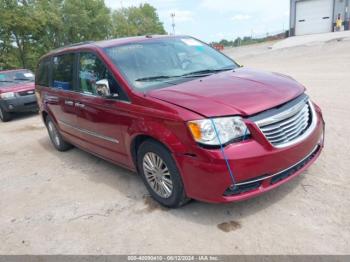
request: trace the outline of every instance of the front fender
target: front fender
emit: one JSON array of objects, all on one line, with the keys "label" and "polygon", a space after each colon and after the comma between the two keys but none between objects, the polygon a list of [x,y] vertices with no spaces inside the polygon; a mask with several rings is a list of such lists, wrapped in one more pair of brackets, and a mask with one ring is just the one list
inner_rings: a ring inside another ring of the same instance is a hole
[{"label": "front fender", "polygon": [[[126,143],[130,147],[135,139],[140,136],[146,136],[158,141],[164,145],[174,154],[184,154],[188,152],[189,148],[187,141],[191,138],[189,133],[184,122],[177,122],[164,120],[146,119],[142,120],[144,121],[136,121],[128,128],[127,135],[125,139]],[[131,157],[131,150],[129,150],[130,155]]]}]

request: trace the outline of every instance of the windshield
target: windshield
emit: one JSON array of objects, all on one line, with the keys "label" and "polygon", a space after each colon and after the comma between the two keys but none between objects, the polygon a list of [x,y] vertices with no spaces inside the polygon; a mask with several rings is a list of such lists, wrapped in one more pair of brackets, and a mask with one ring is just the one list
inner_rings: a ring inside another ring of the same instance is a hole
[{"label": "windshield", "polygon": [[17,84],[21,82],[33,82],[34,80],[34,74],[29,70],[16,70],[12,71],[0,72],[0,88],[3,88],[12,86]]},{"label": "windshield", "polygon": [[143,42],[134,43],[106,48],[105,51],[109,57],[127,79],[134,89],[141,91],[165,87],[183,82],[192,80],[193,78],[205,76],[222,71],[237,68],[235,62],[207,45],[193,38],[185,37],[178,38],[156,39]]}]

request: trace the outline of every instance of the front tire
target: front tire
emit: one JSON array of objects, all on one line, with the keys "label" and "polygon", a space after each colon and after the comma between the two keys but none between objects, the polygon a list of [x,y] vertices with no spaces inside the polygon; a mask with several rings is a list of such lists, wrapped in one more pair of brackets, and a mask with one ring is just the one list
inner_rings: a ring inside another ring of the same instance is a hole
[{"label": "front tire", "polygon": [[51,141],[55,148],[59,151],[63,152],[68,150],[72,148],[72,145],[65,141],[57,128],[55,124],[52,120],[50,116],[47,116],[46,121],[46,125],[49,135]]},{"label": "front tire", "polygon": [[7,122],[11,120],[12,119],[12,115],[8,112],[6,112],[0,105],[0,118],[2,122]]},{"label": "front tire", "polygon": [[186,196],[180,173],[179,172],[175,162],[169,150],[159,143],[151,140],[148,140],[141,144],[137,153],[137,160],[138,170],[142,178],[147,189],[155,200],[164,206],[171,208],[179,207],[187,203],[189,199]]}]

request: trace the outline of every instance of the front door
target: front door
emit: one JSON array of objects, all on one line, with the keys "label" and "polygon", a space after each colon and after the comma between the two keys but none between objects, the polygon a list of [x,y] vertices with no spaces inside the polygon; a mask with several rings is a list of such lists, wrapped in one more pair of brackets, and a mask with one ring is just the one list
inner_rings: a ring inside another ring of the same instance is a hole
[{"label": "front door", "polygon": [[[80,53],[78,57],[78,78],[80,95],[75,103],[75,107],[77,111],[77,123],[80,130],[80,135],[87,149],[107,159],[124,164],[128,161],[125,145],[123,137],[123,133],[127,128],[128,123],[127,114],[123,113],[128,105],[127,97],[120,87],[103,62],[93,53],[85,52],[87,53]],[[108,98],[106,93],[100,92],[98,83],[107,83],[110,94]]]}]

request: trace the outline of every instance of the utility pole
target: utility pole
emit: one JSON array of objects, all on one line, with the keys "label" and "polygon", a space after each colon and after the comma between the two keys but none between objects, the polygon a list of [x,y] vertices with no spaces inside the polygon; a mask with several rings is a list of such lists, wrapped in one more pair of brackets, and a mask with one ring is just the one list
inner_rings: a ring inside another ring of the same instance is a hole
[{"label": "utility pole", "polygon": [[175,13],[172,13],[170,14],[172,21],[173,35],[175,35]]},{"label": "utility pole", "polygon": [[123,14],[126,20],[127,26],[127,36],[130,36],[129,22],[128,17],[125,16],[123,1],[124,0],[120,0],[121,12],[122,16]]},{"label": "utility pole", "polygon": [[349,0],[346,0],[345,13],[344,21],[346,26],[345,25],[345,30],[350,30],[350,23],[349,8]]}]

